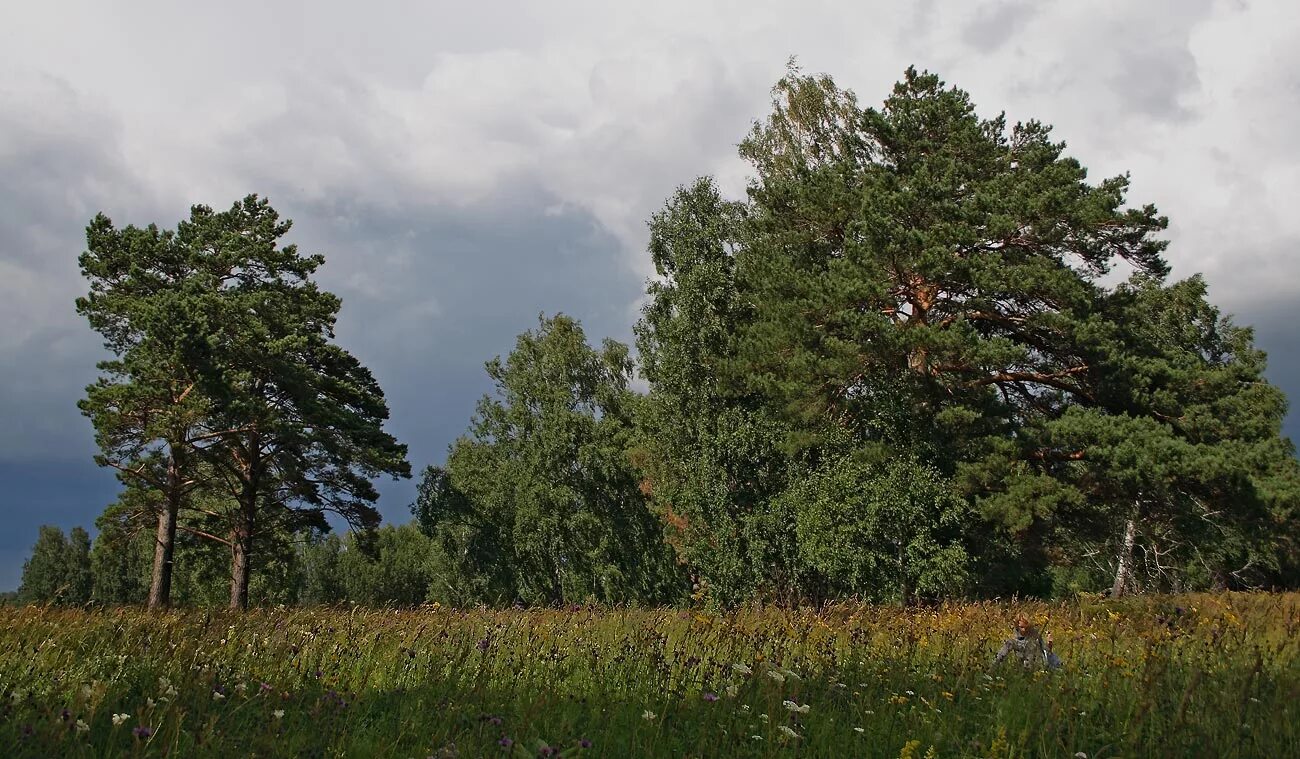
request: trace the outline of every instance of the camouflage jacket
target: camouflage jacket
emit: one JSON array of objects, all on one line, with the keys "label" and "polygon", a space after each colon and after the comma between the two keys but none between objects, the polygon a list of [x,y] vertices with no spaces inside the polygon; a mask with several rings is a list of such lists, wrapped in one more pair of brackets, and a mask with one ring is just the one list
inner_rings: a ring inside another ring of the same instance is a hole
[{"label": "camouflage jacket", "polygon": [[1053,653],[1048,651],[1039,637],[1023,637],[1018,634],[1015,638],[1007,639],[995,657],[995,663],[1000,664],[1010,656],[1026,669],[1035,669],[1043,667],[1050,669],[1055,669],[1061,666],[1061,660]]}]

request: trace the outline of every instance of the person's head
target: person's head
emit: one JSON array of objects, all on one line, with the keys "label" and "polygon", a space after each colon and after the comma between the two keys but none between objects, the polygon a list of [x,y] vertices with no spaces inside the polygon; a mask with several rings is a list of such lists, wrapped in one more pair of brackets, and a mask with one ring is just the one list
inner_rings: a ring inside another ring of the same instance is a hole
[{"label": "person's head", "polygon": [[1037,631],[1026,615],[1020,615],[1015,619],[1014,628],[1019,636],[1026,637],[1033,637]]}]

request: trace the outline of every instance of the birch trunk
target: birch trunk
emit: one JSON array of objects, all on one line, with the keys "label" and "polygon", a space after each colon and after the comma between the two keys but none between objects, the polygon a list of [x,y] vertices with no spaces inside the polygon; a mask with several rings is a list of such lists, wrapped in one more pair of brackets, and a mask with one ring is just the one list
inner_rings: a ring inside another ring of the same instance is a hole
[{"label": "birch trunk", "polygon": [[1132,567],[1132,557],[1136,534],[1136,517],[1132,516],[1127,520],[1122,545],[1118,559],[1115,579],[1111,594],[1112,598],[1120,597],[1129,583]]}]

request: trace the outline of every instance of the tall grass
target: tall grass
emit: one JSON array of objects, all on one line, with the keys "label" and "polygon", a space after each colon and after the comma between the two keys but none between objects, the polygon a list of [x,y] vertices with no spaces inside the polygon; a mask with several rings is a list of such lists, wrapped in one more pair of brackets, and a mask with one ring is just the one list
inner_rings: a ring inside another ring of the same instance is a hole
[{"label": "tall grass", "polygon": [[[50,608],[0,609],[0,756],[601,756],[998,757],[1289,756],[1300,743],[1300,595],[1233,594],[1058,604],[963,604],[912,610],[842,605],[819,610],[747,609],[724,615],[667,609],[463,610],[278,609],[243,613],[193,610],[157,615],[133,609],[73,611]],[[1065,667],[1053,672],[1025,672],[1012,665],[994,667],[991,658],[1020,612],[1049,628]]]}]

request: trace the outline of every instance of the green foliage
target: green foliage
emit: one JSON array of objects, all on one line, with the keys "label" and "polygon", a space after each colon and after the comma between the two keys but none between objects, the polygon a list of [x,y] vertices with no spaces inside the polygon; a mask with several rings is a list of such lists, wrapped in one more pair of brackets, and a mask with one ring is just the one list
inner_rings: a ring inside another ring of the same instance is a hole
[{"label": "green foliage", "polygon": [[793,463],[782,449],[787,430],[753,398],[738,392],[728,372],[735,353],[735,333],[747,310],[736,292],[734,254],[742,221],[741,206],[723,201],[714,183],[703,179],[679,191],[650,222],[650,251],[660,280],[649,284],[650,299],[636,328],[642,371],[653,391],[639,408],[637,462],[652,504],[680,558],[696,577],[698,594],[726,604],[757,596],[790,599],[798,594],[799,559],[788,543],[790,522],[773,509],[772,497],[784,488]]},{"label": "green foliage", "polygon": [[959,596],[970,586],[970,559],[962,530],[971,522],[968,505],[937,470],[914,459],[905,457],[881,459],[878,452],[862,451],[843,460],[830,461],[825,468],[782,497],[794,502],[800,558],[824,577],[835,595],[850,594],[874,600],[909,601]]},{"label": "green foliage", "polygon": [[424,603],[431,587],[441,579],[440,567],[430,539],[413,523],[399,526],[385,525],[371,534],[350,533],[337,556],[337,570],[344,598],[355,603],[371,606],[414,606]]},{"label": "green foliage", "polygon": [[[1263,377],[1264,360],[1250,337],[1208,303],[1200,278],[1167,284],[1165,221],[1152,206],[1128,207],[1126,176],[1094,182],[1042,123],[979,118],[967,94],[910,68],[881,108],[864,108],[829,78],[792,71],[774,87],[773,110],[739,146],[754,171],[745,203],[727,203],[708,179],[678,191],[651,221],[650,252],[660,278],[652,284],[637,339],[651,389],[640,426],[642,471],[683,560],[710,583],[711,596],[724,602],[759,597],[815,597],[847,589],[879,596],[881,586],[907,588],[921,576],[883,580],[873,557],[898,548],[871,515],[890,512],[913,532],[946,536],[914,549],[937,562],[926,592],[1049,592],[1050,566],[1068,584],[1109,574],[1128,587],[1259,586],[1293,574],[1300,468],[1280,429],[1285,400]],[[930,475],[917,479],[864,470],[853,451],[886,450]],[[946,504],[908,522],[895,496],[922,481],[933,483],[924,502]],[[1109,287],[1107,275],[1121,265],[1136,272],[1127,283]]]},{"label": "green foliage", "polygon": [[608,339],[600,351],[589,347],[579,324],[567,316],[539,319],[538,330],[521,334],[508,358],[489,361],[486,369],[496,385],[496,397],[485,396],[479,403],[469,434],[452,445],[445,471],[430,469],[415,511],[431,533],[454,576],[448,593],[489,601],[520,599],[531,603],[572,602],[592,598],[602,601],[655,601],[673,596],[677,582],[659,526],[648,510],[630,461],[633,397],[626,387],[632,372],[627,347]]},{"label": "green foliage", "polygon": [[[155,564],[164,570],[150,600],[165,605],[177,519],[201,521],[204,534],[231,547],[230,603],[247,605],[252,564],[275,565],[274,557],[255,556],[255,546],[265,551],[277,545],[278,536],[309,527],[326,529],[325,513],[333,512],[361,529],[378,524],[372,478],[382,475],[409,476],[404,447],[381,429],[389,413],[382,392],[367,368],[331,340],[340,301],[311,280],[324,257],[300,255],[295,246],[278,244],[290,228],[266,201],[251,195],[222,213],[197,205],[174,232],[128,227],[119,231],[101,214],[87,228],[88,251],[80,260],[92,290],[77,306],[119,358],[100,367],[107,375],[90,388],[81,409],[95,421],[102,463],[119,469],[125,482],[158,491],[162,500],[150,502],[160,525]],[[224,501],[205,491],[201,497],[215,506],[186,513],[199,489],[223,489]]]},{"label": "green foliage", "polygon": [[30,557],[24,564],[21,583],[16,595],[16,602],[25,604],[54,603],[64,605],[81,605],[90,601],[92,586],[89,536],[83,528],[74,527],[66,538],[60,527],[41,526]]}]

